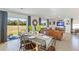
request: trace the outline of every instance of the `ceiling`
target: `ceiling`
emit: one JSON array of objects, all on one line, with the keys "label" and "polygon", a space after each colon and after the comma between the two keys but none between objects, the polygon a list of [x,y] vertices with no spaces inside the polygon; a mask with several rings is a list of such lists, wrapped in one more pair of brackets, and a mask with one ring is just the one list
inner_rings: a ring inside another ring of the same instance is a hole
[{"label": "ceiling", "polygon": [[9,12],[13,12],[22,14],[29,15],[42,16],[47,16],[51,17],[55,16],[64,17],[75,17],[75,16],[79,17],[79,8],[3,8],[3,10],[5,10]]}]

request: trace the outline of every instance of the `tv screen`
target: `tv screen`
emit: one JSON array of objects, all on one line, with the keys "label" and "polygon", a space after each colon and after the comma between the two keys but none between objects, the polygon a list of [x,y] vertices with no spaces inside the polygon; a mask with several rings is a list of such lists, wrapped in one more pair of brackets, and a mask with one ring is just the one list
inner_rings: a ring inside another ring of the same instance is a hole
[{"label": "tv screen", "polygon": [[64,26],[64,22],[57,22],[57,26]]}]

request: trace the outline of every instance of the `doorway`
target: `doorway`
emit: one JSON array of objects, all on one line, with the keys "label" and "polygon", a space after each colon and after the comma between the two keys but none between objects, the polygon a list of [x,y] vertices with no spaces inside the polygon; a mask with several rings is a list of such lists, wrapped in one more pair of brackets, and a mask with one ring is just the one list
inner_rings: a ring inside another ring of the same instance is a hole
[{"label": "doorway", "polygon": [[79,19],[78,18],[74,18],[76,19],[73,19],[72,28],[72,32],[76,34],[79,33]]}]

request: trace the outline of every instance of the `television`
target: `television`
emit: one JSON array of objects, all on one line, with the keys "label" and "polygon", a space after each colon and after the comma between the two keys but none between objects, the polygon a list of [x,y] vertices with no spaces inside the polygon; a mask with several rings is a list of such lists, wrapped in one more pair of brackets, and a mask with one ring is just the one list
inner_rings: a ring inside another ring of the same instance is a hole
[{"label": "television", "polygon": [[64,26],[64,22],[60,21],[58,23],[57,21],[57,26]]}]

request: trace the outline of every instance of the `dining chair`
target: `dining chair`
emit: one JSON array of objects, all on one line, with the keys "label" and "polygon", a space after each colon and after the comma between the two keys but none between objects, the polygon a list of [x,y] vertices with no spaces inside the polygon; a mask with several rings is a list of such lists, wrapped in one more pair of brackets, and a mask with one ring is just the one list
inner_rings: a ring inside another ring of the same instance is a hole
[{"label": "dining chair", "polygon": [[20,49],[22,49],[24,51],[31,50],[35,50],[36,44],[29,40],[27,36],[25,35],[21,35],[20,40]]},{"label": "dining chair", "polygon": [[30,43],[26,43],[25,48],[25,50],[31,51],[35,51],[36,49],[36,44],[32,42],[28,42]]},{"label": "dining chair", "polygon": [[55,51],[56,50],[54,46],[50,46],[46,51]]},{"label": "dining chair", "polygon": [[25,35],[20,35],[20,49],[24,48],[22,49],[24,50],[24,49],[25,44],[29,42],[27,38],[25,38]]},{"label": "dining chair", "polygon": [[38,46],[39,51],[45,51],[46,49],[46,42],[44,40],[40,40],[40,43],[43,43]]}]

